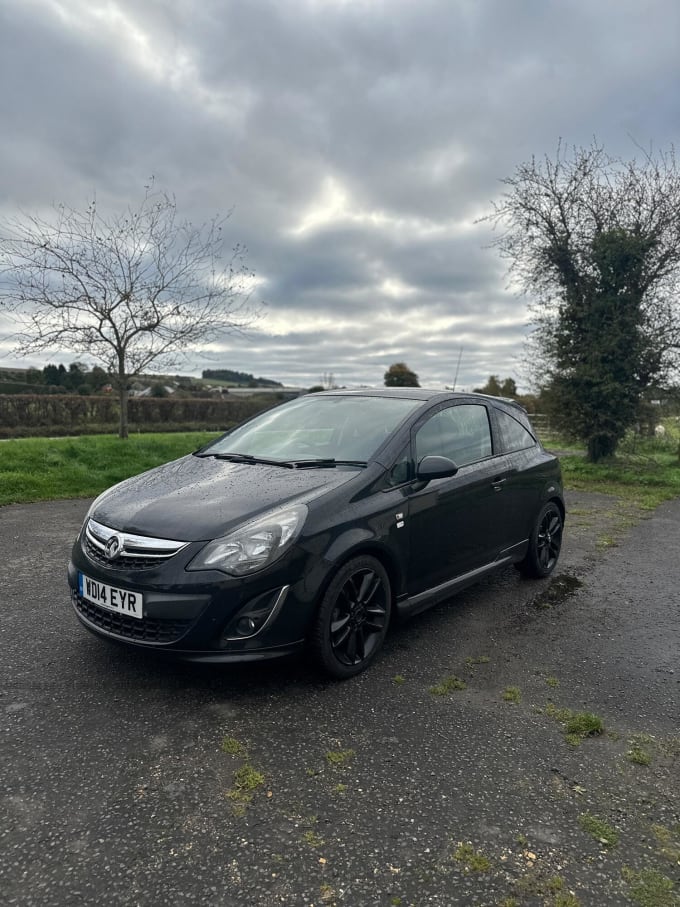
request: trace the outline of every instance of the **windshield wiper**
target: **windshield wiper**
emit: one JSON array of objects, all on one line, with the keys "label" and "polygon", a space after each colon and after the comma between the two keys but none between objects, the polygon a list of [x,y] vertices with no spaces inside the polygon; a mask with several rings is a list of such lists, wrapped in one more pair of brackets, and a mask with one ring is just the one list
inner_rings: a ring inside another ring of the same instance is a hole
[{"label": "windshield wiper", "polygon": [[201,457],[211,457],[236,463],[260,464],[277,466],[287,468],[333,468],[339,466],[367,467],[367,461],[358,460],[327,458],[317,458],[286,460],[276,460],[238,452],[214,453],[208,451],[204,453],[199,452],[194,455]]},{"label": "windshield wiper", "polygon": [[288,468],[294,468],[293,464],[288,461],[277,460],[260,457],[248,454],[236,453],[215,453],[207,452],[195,454],[200,457],[212,457],[218,459],[236,463],[244,463],[262,465],[270,465]]},{"label": "windshield wiper", "polygon": [[331,458],[314,458],[289,461],[294,468],[330,468],[340,466],[345,466],[366,467],[368,462],[360,460],[347,460]]}]

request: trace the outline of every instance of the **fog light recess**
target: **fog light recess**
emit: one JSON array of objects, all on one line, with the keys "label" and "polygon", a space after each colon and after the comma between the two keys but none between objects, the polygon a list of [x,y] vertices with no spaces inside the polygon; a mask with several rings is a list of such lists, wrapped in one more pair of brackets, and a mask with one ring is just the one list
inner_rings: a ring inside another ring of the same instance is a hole
[{"label": "fog light recess", "polygon": [[285,586],[280,589],[272,590],[257,597],[246,604],[225,627],[220,642],[222,646],[230,642],[248,639],[254,637],[273,621],[284,603],[289,587]]}]

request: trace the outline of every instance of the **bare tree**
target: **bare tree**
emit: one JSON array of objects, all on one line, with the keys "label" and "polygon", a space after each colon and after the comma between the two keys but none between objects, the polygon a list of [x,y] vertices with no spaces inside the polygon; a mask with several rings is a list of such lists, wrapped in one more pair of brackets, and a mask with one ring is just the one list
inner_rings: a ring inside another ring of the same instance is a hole
[{"label": "bare tree", "polygon": [[[677,314],[680,273],[680,173],[673,149],[664,154],[641,150],[641,159],[624,160],[609,154],[595,140],[589,147],[568,149],[560,143],[555,158],[533,159],[518,166],[514,174],[503,180],[505,191],[486,220],[501,228],[493,244],[509,263],[509,274],[529,297],[536,329],[533,361],[538,365],[540,386],[560,390],[554,397],[565,426],[587,441],[592,460],[613,453],[622,433],[635,419],[637,402],[646,387],[667,380],[679,363],[680,325]],[[620,370],[622,358],[626,360],[625,376]],[[583,419],[586,406],[590,408],[589,419]],[[616,403],[623,390],[624,403]]]},{"label": "bare tree", "polygon": [[0,231],[0,304],[17,323],[17,353],[30,354],[59,349],[89,356],[103,365],[113,377],[120,397],[120,438],[128,436],[128,389],[130,377],[152,368],[172,366],[197,344],[208,344],[226,333],[242,330],[256,319],[259,310],[250,303],[251,272],[244,265],[244,250],[238,245],[224,256],[223,226],[227,218],[215,218],[199,226],[179,218],[174,197],[148,186],[141,204],[120,214],[103,215],[94,200],[81,212],[60,204],[49,219],[34,214],[6,221]]}]

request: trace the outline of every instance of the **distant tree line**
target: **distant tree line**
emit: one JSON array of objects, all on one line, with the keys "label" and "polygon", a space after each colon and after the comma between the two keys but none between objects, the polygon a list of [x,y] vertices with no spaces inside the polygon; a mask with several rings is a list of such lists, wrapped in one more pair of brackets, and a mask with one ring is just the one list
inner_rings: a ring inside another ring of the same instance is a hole
[{"label": "distant tree line", "polygon": [[483,386],[478,388],[474,388],[474,393],[481,393],[494,396],[505,397],[516,399],[518,397],[516,383],[513,378],[507,378],[502,381],[495,375],[490,375],[487,383]]},{"label": "distant tree line", "polygon": [[[17,394],[36,393],[94,395],[104,392],[111,392],[117,378],[98,365],[91,369],[84,363],[74,362],[69,365],[49,363],[42,368],[16,369],[0,369],[0,393]],[[128,377],[128,387],[132,388],[139,383],[150,387],[153,397],[167,397],[169,383],[180,396],[202,396],[207,394],[207,390],[200,380],[187,375],[159,376],[136,375]],[[252,374],[224,369],[203,371],[202,379],[222,381],[235,385],[253,388],[261,387],[282,388],[282,383],[270,379],[255,378]]]},{"label": "distant tree line", "polygon": [[221,381],[241,386],[252,387],[283,387],[281,383],[274,380],[260,377],[256,378],[251,374],[227,369],[207,369],[202,371],[202,378],[206,380],[214,380]]},{"label": "distant tree line", "polygon": [[83,363],[75,362],[66,367],[62,364],[48,364],[41,369],[31,368],[24,370],[0,369],[0,393],[77,393],[85,396],[98,393],[106,386],[110,384],[111,377],[103,368],[96,366],[91,370]]}]

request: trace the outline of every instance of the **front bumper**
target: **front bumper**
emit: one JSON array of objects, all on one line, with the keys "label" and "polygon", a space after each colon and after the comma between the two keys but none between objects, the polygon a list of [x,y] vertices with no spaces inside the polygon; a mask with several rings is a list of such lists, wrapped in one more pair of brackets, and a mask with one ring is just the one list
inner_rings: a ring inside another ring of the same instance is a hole
[{"label": "front bumper", "polygon": [[[68,569],[72,605],[79,620],[93,634],[138,649],[152,650],[185,660],[211,662],[236,662],[268,659],[290,655],[303,647],[316,598],[316,591],[310,584],[310,571],[305,569],[306,555],[298,549],[268,571],[245,578],[228,577],[216,571],[187,572],[184,568],[195,552],[190,550],[155,569],[134,571],[107,569],[87,558],[82,549],[79,538],[75,543]],[[94,604],[80,594],[78,573],[102,583],[142,595],[144,600],[142,618],[136,618]],[[253,635],[240,634],[234,629],[243,613],[250,614],[255,607],[264,615],[262,624]]]}]

